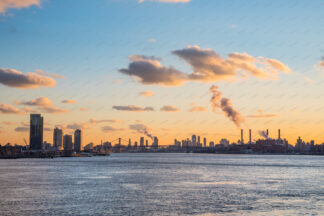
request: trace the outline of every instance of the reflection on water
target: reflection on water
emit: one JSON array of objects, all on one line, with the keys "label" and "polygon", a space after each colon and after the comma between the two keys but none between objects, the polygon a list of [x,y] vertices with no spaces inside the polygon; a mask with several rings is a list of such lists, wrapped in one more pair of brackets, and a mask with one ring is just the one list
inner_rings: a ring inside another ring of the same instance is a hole
[{"label": "reflection on water", "polygon": [[37,159],[0,160],[0,215],[108,215],[204,215],[208,216],[217,215],[321,215],[324,211],[324,157],[316,156],[233,155],[202,154],[115,154],[108,157],[74,158]]}]

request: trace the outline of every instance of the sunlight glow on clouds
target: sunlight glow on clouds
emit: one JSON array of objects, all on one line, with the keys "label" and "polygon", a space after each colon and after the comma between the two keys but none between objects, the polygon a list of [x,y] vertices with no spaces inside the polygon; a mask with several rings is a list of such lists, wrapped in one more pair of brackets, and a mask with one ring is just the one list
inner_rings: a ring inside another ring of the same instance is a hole
[{"label": "sunlight glow on clouds", "polygon": [[4,14],[6,11],[7,10],[11,8],[19,9],[29,7],[33,5],[40,6],[40,0],[1,0],[0,3],[0,14]]},{"label": "sunlight glow on clouds", "polygon": [[146,111],[153,111],[155,110],[151,107],[142,107],[134,105],[130,105],[126,106],[113,106],[112,108],[116,110],[123,111],[141,112]]},{"label": "sunlight glow on clouds", "polygon": [[0,83],[7,86],[17,88],[21,88],[26,89],[31,88],[48,87],[52,87],[56,85],[56,81],[52,78],[47,76],[43,76],[39,74],[35,73],[29,72],[25,74],[17,70],[13,69],[0,68]]},{"label": "sunlight glow on clouds", "polygon": [[153,91],[141,91],[140,94],[141,96],[146,97],[151,97],[155,94],[154,93]]},{"label": "sunlight glow on clouds", "polygon": [[17,108],[12,106],[12,105],[0,103],[0,113],[7,114],[22,114],[23,112]]},{"label": "sunlight glow on clouds", "polygon": [[180,110],[180,109],[174,106],[170,105],[167,105],[163,106],[160,110],[160,111],[167,112],[179,112]]},{"label": "sunlight glow on clouds", "polygon": [[16,105],[20,105],[35,106],[41,111],[47,113],[53,113],[57,114],[69,112],[69,110],[62,109],[54,106],[51,100],[46,97],[39,97],[41,98],[37,98],[30,101],[15,101],[14,104]]},{"label": "sunlight glow on clouds", "polygon": [[279,73],[289,73],[291,72],[290,68],[281,62],[275,59],[260,57],[253,57],[246,53],[229,53],[227,59],[223,58],[212,49],[202,49],[197,46],[188,46],[185,48],[171,52],[187,63],[193,69],[193,73],[188,74],[171,67],[166,67],[162,66],[159,59],[155,57],[150,57],[139,55],[134,55],[130,57],[131,62],[127,68],[121,69],[118,71],[124,74],[137,77],[139,82],[143,84],[155,84],[169,86],[177,86],[182,84],[187,81],[213,82],[223,80],[231,81],[235,79],[239,76],[244,77],[252,76],[261,79],[270,79],[274,80],[278,78]]}]

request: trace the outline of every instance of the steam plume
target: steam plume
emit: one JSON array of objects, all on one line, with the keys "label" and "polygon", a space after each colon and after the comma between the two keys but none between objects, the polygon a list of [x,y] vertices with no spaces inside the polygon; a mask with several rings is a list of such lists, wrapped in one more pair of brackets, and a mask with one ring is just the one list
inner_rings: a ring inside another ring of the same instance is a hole
[{"label": "steam plume", "polygon": [[222,97],[222,93],[218,90],[218,86],[212,85],[214,86],[211,86],[210,90],[213,95],[211,99],[212,107],[214,112],[216,112],[217,108],[220,108],[230,120],[234,122],[234,123],[238,128],[244,121],[244,119],[238,111],[233,108],[231,102],[229,98],[224,98]]},{"label": "steam plume", "polygon": [[258,132],[260,136],[261,136],[266,139],[270,138],[269,137],[266,131],[262,130],[259,130]]},{"label": "steam plume", "polygon": [[137,131],[138,133],[142,133],[144,134],[153,140],[153,136],[148,132],[148,130],[147,126],[146,126],[142,124],[132,124],[134,125],[129,125],[129,129]]}]

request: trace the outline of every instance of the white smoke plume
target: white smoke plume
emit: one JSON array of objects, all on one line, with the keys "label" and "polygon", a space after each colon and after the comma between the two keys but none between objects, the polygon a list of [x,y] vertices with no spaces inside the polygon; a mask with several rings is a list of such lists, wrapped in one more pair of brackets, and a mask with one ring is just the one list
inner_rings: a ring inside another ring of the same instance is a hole
[{"label": "white smoke plume", "polygon": [[131,124],[133,125],[129,125],[129,129],[137,131],[138,133],[142,133],[144,134],[153,140],[153,136],[147,131],[149,130],[148,127],[142,124]]},{"label": "white smoke plume", "polygon": [[238,128],[244,121],[244,119],[238,111],[233,108],[231,102],[229,98],[224,98],[222,97],[222,93],[218,90],[218,86],[212,85],[214,86],[211,86],[210,90],[213,95],[211,99],[212,107],[214,112],[216,112],[218,108],[222,109],[222,110],[229,119],[234,122],[234,123]]},{"label": "white smoke plume", "polygon": [[261,136],[266,139],[269,139],[269,137],[266,131],[262,130],[259,130],[258,132],[260,136]]}]

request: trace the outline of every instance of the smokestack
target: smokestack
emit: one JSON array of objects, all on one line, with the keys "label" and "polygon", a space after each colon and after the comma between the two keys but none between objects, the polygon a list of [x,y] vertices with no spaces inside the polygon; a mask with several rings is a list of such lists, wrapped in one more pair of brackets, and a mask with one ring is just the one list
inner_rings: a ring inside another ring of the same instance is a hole
[{"label": "smokestack", "polygon": [[241,129],[241,144],[244,144],[243,135],[243,129]]},{"label": "smokestack", "polygon": [[266,132],[267,138],[269,135],[269,130],[267,128]]},{"label": "smokestack", "polygon": [[251,133],[251,129],[249,129],[249,144],[253,143],[251,141],[252,138]]},{"label": "smokestack", "polygon": [[280,134],[280,129],[278,129],[278,140],[280,140],[281,139]]}]

